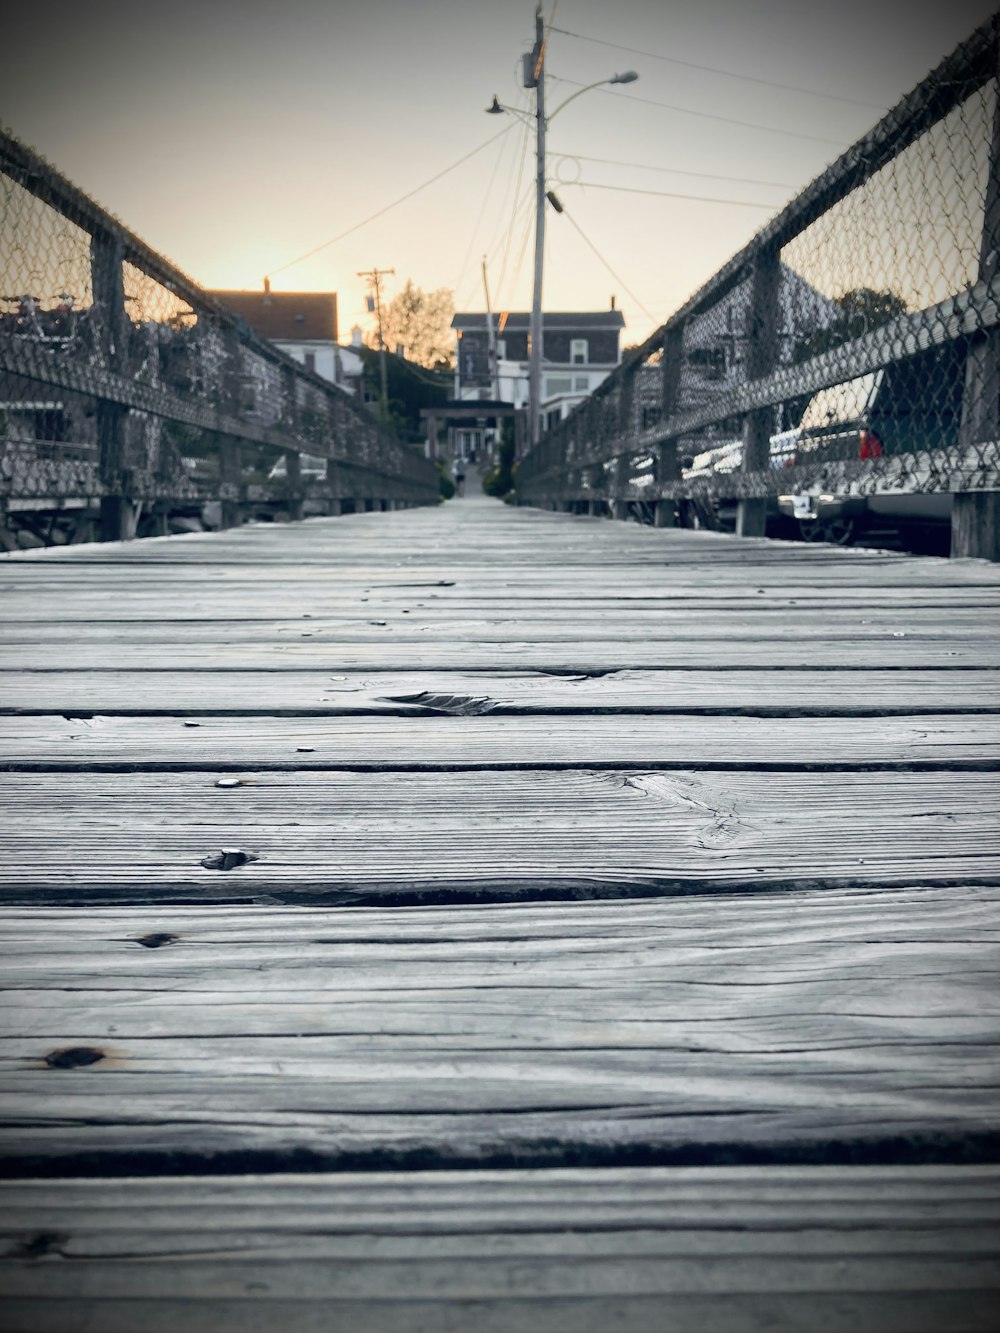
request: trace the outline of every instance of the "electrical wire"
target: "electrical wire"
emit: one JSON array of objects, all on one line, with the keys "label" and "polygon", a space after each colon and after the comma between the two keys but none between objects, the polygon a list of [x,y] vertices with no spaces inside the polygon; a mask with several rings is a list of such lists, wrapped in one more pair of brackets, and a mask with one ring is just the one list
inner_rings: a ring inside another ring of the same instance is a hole
[{"label": "electrical wire", "polygon": [[[534,211],[534,194],[533,189],[524,192],[511,219],[510,227],[514,231],[523,218],[529,224]],[[461,294],[460,308],[465,308],[479,297],[481,278],[477,277],[469,282],[467,291]],[[498,236],[493,250],[487,253],[487,261],[488,267],[495,263],[501,249],[508,241],[508,235]],[[495,295],[498,300],[502,289],[502,272],[501,278],[495,281]]]},{"label": "electrical wire", "polygon": [[497,176],[503,155],[503,145],[497,153],[493,168],[486,188],[478,215],[471,234],[467,250],[463,259],[459,275],[453,285],[454,291],[459,288],[468,268],[473,248],[489,202]]},{"label": "electrical wire", "polygon": [[573,153],[552,153],[553,157],[568,158],[574,160],[670,174],[678,174],[703,179],[710,179],[742,184],[787,189],[797,189],[801,187],[793,183],[744,178],[717,173],[710,173],[657,165],[637,163]]},{"label": "electrical wire", "polygon": [[508,134],[515,126],[509,125],[424,182],[341,233],[280,266],[270,270],[269,276],[274,276],[300,263],[350,235],[376,220],[438,181],[482,151],[504,135]]},{"label": "electrical wire", "polygon": [[856,98],[821,91],[740,73],[671,56],[662,55],[569,31],[561,28],[550,27],[550,31],[554,31],[566,36],[652,59],[777,89],[868,108],[884,113],[888,110],[884,105],[866,102]]},{"label": "electrical wire", "polygon": [[564,207],[562,215],[568,220],[594,255],[647,318],[656,325],[661,322],[650,312],[630,289],[588,238],[574,218]]},{"label": "electrical wire", "polygon": [[510,218],[505,237],[499,276],[497,280],[497,291],[498,299],[506,277],[518,212],[524,205],[524,197],[522,193],[522,185],[527,157],[529,126],[526,122],[523,128],[520,162],[512,201]]},{"label": "electrical wire", "polygon": [[773,211],[775,206],[771,203],[725,198],[701,196],[684,193],[661,191],[590,182],[574,181],[560,185],[561,190],[575,186],[586,189],[594,189],[709,203],[749,207]]},{"label": "electrical wire", "polygon": [[509,252],[510,244],[510,233],[522,202],[522,185],[527,156],[530,125],[525,120],[522,125],[522,134],[517,154],[517,168],[508,181],[509,193],[505,195],[497,216],[497,226],[486,249],[493,260],[503,245],[505,253]]},{"label": "electrical wire", "polygon": [[[843,148],[842,141],[773,126],[764,125],[738,118],[693,109],[633,95],[616,92],[609,88],[600,87],[594,90],[603,94],[684,114],[764,132],[788,136]],[[549,79],[581,87],[588,87],[581,81],[569,79],[549,73]]]},{"label": "electrical wire", "polygon": [[517,260],[509,279],[507,290],[507,299],[501,300],[498,292],[498,307],[502,309],[510,309],[513,304],[513,295],[517,287],[527,250],[528,241],[531,234],[535,211],[534,204],[534,190],[528,195],[529,205],[525,209],[525,223],[521,239]]}]

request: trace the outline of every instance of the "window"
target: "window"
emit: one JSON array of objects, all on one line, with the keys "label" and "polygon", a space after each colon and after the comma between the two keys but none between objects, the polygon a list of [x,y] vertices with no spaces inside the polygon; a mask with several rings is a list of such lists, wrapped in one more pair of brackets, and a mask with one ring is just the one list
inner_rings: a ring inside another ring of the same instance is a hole
[{"label": "window", "polygon": [[589,391],[589,377],[585,376],[577,376],[574,380],[574,391],[586,393]]},{"label": "window", "polygon": [[507,348],[505,339],[496,339],[496,356],[498,360],[507,360]]},{"label": "window", "polygon": [[316,356],[314,352],[306,351],[304,354],[304,365],[307,370],[315,372],[316,366]]},{"label": "window", "polygon": [[572,392],[572,379],[568,377],[550,377],[546,379],[545,391],[547,396],[553,396]]},{"label": "window", "polygon": [[571,342],[571,362],[574,364],[586,364],[589,358],[589,347],[587,339],[573,339]]}]

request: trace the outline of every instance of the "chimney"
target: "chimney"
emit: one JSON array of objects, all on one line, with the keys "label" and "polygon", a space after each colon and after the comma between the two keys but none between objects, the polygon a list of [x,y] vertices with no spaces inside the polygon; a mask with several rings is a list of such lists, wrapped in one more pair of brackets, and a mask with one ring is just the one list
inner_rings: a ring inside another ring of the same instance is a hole
[{"label": "chimney", "polygon": [[613,293],[610,298],[610,310],[613,311],[616,309],[616,297]]},{"label": "chimney", "polygon": [[271,290],[269,277],[265,276],[263,280],[263,290],[265,295],[269,295]]}]

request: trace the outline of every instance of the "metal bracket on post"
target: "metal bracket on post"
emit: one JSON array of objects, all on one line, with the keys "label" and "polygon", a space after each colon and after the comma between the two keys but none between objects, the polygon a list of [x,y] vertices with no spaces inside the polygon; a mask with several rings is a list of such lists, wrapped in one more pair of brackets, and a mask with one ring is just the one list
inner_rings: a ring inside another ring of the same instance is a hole
[{"label": "metal bracket on post", "polygon": [[[780,257],[776,248],[756,252],[752,265],[752,283],[748,333],[747,374],[750,381],[770,374],[776,364],[780,310]],[[770,459],[770,437],[773,432],[774,408],[767,407],[747,414],[744,424],[742,472],[747,473],[768,471]],[[739,536],[764,536],[766,531],[767,498],[743,498],[738,501],[736,531]]]}]

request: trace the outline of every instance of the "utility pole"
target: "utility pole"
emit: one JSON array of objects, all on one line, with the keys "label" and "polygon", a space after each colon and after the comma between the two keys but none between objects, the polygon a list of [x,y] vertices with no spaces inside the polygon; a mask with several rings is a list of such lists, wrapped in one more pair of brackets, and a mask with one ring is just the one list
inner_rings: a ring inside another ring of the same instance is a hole
[{"label": "utility pole", "polygon": [[494,326],[488,282],[487,271],[487,260],[485,254],[482,259],[482,273],[486,310],[488,342],[488,350],[491,384],[495,400],[499,402],[500,396],[499,371],[497,349],[496,331]]},{"label": "utility pole", "polygon": [[541,402],[541,369],[543,353],[542,294],[545,218],[545,186],[546,170],[544,82],[545,43],[541,4],[538,4],[535,16],[535,43],[529,58],[531,63],[525,62],[525,85],[536,87],[536,215],[533,293],[529,330],[530,345],[529,356],[529,436],[531,447],[538,446],[541,434],[540,412]]},{"label": "utility pole", "polygon": [[[529,360],[529,441],[532,448],[538,444],[541,434],[541,372],[544,356],[543,341],[542,286],[544,255],[545,205],[547,197],[559,213],[564,210],[555,196],[545,194],[546,154],[545,69],[546,47],[541,4],[535,12],[535,41],[531,52],[523,55],[523,87],[536,90],[536,217],[533,296],[529,330],[530,345]],[[636,71],[629,70],[585,85],[565,99],[552,113],[552,120],[568,104],[592,89],[609,84],[628,84],[640,78]],[[485,109],[487,114],[496,115],[508,112],[530,123],[529,115],[519,109],[501,104],[495,93],[492,104]]]},{"label": "utility pole", "polygon": [[364,277],[374,294],[368,298],[368,311],[377,313],[378,341],[380,360],[380,374],[381,396],[380,405],[383,422],[388,419],[388,404],[387,371],[382,320],[380,283],[383,277],[396,274],[394,269],[380,270],[377,267],[370,271],[357,272],[356,276]]}]

